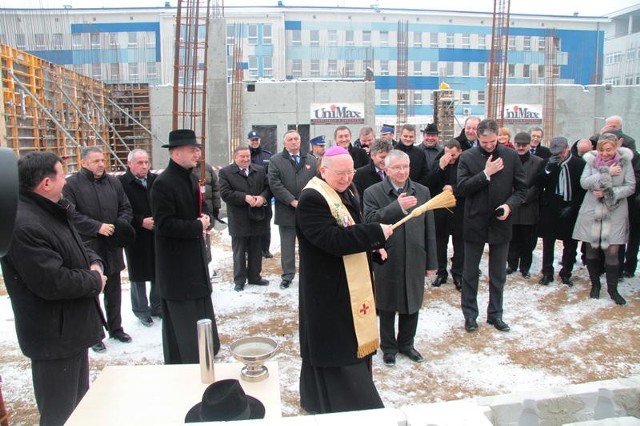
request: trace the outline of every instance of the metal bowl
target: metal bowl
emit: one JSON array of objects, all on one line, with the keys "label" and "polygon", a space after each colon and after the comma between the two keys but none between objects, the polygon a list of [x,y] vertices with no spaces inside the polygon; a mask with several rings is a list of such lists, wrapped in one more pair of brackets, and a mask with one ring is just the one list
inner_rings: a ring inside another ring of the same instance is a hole
[{"label": "metal bowl", "polygon": [[233,357],[246,365],[242,369],[241,374],[241,378],[246,381],[255,382],[266,379],[269,375],[268,370],[264,363],[272,357],[278,349],[278,345],[276,341],[267,337],[255,336],[257,337],[248,337],[237,340],[230,345],[230,349]]}]

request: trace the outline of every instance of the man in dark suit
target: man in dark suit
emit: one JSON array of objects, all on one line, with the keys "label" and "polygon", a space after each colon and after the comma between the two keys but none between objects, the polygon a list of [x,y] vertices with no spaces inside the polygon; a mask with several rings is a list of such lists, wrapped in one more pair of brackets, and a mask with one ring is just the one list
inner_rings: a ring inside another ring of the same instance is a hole
[{"label": "man in dark suit", "polygon": [[439,158],[443,148],[439,143],[439,138],[437,125],[434,123],[430,123],[422,130],[423,136],[422,143],[418,146],[424,152],[427,159],[427,166],[429,171],[438,166],[434,162],[437,156]]},{"label": "man in dark suit", "polygon": [[193,131],[186,129],[172,130],[169,135],[169,143],[162,146],[169,149],[170,160],[168,165],[155,181],[151,191],[151,203],[155,228],[156,260],[157,271],[156,280],[161,293],[163,319],[162,324],[162,332],[164,359],[166,364],[178,364],[199,363],[197,332],[197,320],[208,319],[212,320],[214,354],[218,352],[220,345],[211,296],[212,291],[204,238],[212,218],[202,212],[202,194],[197,180],[191,170],[198,165],[201,153],[200,145]]},{"label": "man in dark suit", "polygon": [[[150,189],[158,175],[150,172],[149,154],[143,149],[134,149],[128,154],[127,171],[119,179],[132,207],[133,217],[131,224],[136,232],[136,241],[125,249],[127,267],[130,284],[130,292],[132,311],[144,326],[149,327],[153,325],[152,316],[161,317],[161,304],[159,291],[155,283],[155,264],[154,221],[152,215],[150,199]],[[150,282],[150,305],[146,291],[146,281]]]},{"label": "man in dark suit", "polygon": [[465,198],[464,227],[464,259],[461,306],[465,321],[465,328],[469,333],[478,329],[477,320],[478,313],[477,296],[479,277],[479,266],[485,244],[489,243],[489,303],[487,311],[487,322],[500,331],[509,331],[510,327],[503,321],[503,291],[506,278],[506,266],[508,247],[512,231],[511,212],[523,202],[526,191],[526,184],[524,170],[517,153],[513,149],[498,145],[497,140],[499,128],[496,121],[488,119],[479,122],[477,130],[480,145],[466,151],[461,155],[458,167],[458,193]]},{"label": "man in dark suit", "polygon": [[571,154],[567,139],[563,137],[554,137],[551,142],[550,151],[552,155],[545,161],[538,175],[538,184],[541,189],[540,204],[539,233],[543,240],[542,277],[538,284],[547,285],[553,281],[554,267],[554,251],[556,240],[563,240],[562,268],[559,273],[562,283],[569,286],[573,285],[571,278],[572,270],[576,259],[577,241],[572,238],[573,229],[575,225],[580,207],[586,191],[580,186],[580,179],[586,163],[582,158],[575,157]]},{"label": "man in dark suit", "polygon": [[296,234],[295,227],[295,211],[300,193],[305,186],[315,175],[317,171],[317,165],[315,157],[300,153],[300,134],[293,129],[284,134],[284,150],[272,156],[268,171],[269,187],[276,201],[274,222],[280,228],[282,280],[280,284],[281,289],[288,289],[296,273],[295,258]]},{"label": "man in dark suit", "polygon": [[514,136],[515,149],[524,168],[527,187],[527,192],[523,203],[513,211],[513,219],[512,238],[509,245],[507,275],[519,269],[525,280],[531,278],[530,269],[532,262],[532,254],[537,241],[536,230],[539,215],[539,190],[536,184],[536,179],[545,161],[529,152],[530,134],[521,132]]},{"label": "man in dark suit", "polygon": [[262,264],[261,243],[261,237],[269,226],[271,217],[271,210],[268,205],[268,201],[271,197],[264,167],[251,164],[249,146],[241,145],[234,150],[234,163],[221,169],[219,173],[222,200],[227,204],[227,208],[229,227],[229,233],[232,239],[234,282],[236,291],[242,291],[247,281],[252,285],[268,285],[268,281],[261,277]]},{"label": "man in dark suit", "polygon": [[390,141],[379,139],[373,142],[370,147],[370,163],[357,169],[353,179],[353,182],[357,189],[361,201],[362,203],[364,191],[370,186],[383,181],[386,175],[384,162],[387,155],[393,148]]},{"label": "man in dark suit", "polygon": [[544,130],[540,127],[532,127],[529,132],[531,138],[530,145],[530,153],[544,159],[548,159],[551,155],[550,149],[542,145],[542,141],[544,134]]},{"label": "man in dark suit", "polygon": [[470,116],[466,118],[463,130],[461,131],[460,135],[455,138],[460,144],[462,150],[465,151],[470,148],[477,146],[478,141],[478,137],[477,128],[481,120],[480,117]]},{"label": "man in dark suit", "polygon": [[[253,130],[248,133],[247,138],[251,153],[251,163],[264,167],[266,175],[268,167],[272,153],[261,146],[261,138],[258,132]],[[262,248],[262,256],[265,258],[274,258],[270,251],[271,233],[270,225],[262,238],[261,246]],[[271,210],[271,200],[268,200],[269,204],[268,208]]]},{"label": "man in dark suit", "polygon": [[346,126],[338,126],[334,132],[334,139],[336,146],[340,146],[348,150],[354,161],[354,166],[356,169],[363,166],[367,164],[369,160],[367,154],[365,150],[352,145],[351,142],[352,135],[350,129]]},{"label": "man in dark suit", "polygon": [[414,125],[406,124],[401,127],[400,140],[394,148],[404,152],[410,157],[410,177],[411,181],[426,185],[426,182],[429,170],[427,162],[427,158],[423,150],[415,145],[416,129]]}]

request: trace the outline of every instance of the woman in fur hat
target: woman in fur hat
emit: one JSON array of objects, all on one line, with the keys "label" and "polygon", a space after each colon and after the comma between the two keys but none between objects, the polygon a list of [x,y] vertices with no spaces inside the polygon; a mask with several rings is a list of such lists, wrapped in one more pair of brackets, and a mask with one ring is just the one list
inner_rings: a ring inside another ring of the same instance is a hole
[{"label": "woman in fur hat", "polygon": [[599,249],[603,250],[605,257],[605,269],[608,294],[619,305],[623,305],[627,302],[617,291],[619,273],[618,248],[627,242],[629,232],[627,198],[634,193],[635,179],[631,162],[633,157],[632,151],[619,145],[617,136],[605,132],[598,140],[596,151],[587,152],[583,158],[587,163],[580,180],[581,185],[587,192],[579,212],[573,234],[573,238],[587,243],[585,263],[587,267],[592,286],[590,294],[591,298],[599,298],[601,286],[600,282]]}]

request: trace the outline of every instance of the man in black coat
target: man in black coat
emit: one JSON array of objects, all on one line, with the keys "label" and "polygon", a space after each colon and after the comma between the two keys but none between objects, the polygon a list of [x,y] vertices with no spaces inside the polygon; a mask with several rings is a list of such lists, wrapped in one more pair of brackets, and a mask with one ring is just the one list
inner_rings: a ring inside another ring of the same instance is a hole
[{"label": "man in black coat", "polygon": [[527,192],[523,203],[513,211],[513,219],[512,238],[509,246],[507,274],[511,274],[519,269],[525,279],[531,278],[530,269],[532,262],[532,254],[537,241],[536,228],[539,216],[539,189],[536,184],[536,179],[545,161],[529,152],[530,142],[530,134],[521,132],[514,136],[515,149],[522,163],[526,178]]},{"label": "man in black coat", "polygon": [[464,127],[459,136],[455,138],[460,144],[462,150],[465,151],[470,148],[477,146],[478,141],[478,137],[477,128],[481,120],[479,117],[471,116],[468,116],[465,121]]},{"label": "man in black coat", "polygon": [[401,127],[400,140],[394,148],[404,152],[410,157],[410,177],[411,181],[419,183],[423,185],[427,185],[427,180],[429,169],[427,162],[427,158],[423,150],[414,145],[416,136],[416,129],[414,125],[406,124]]},{"label": "man in black coat", "polygon": [[61,196],[65,178],[60,158],[50,152],[30,152],[18,160],[20,191],[14,234],[8,253],[2,259],[2,271],[14,313],[17,336],[22,352],[31,359],[33,387],[42,425],[63,425],[89,388],[88,348],[100,342],[104,336],[102,325],[104,321],[97,297],[104,288],[106,282],[101,261],[95,252],[86,248],[74,226],[71,214],[73,206]]},{"label": "man in black coat", "polygon": [[234,163],[221,169],[219,173],[222,199],[227,205],[229,233],[232,238],[234,287],[235,291],[242,291],[247,281],[252,285],[268,285],[268,281],[261,277],[262,264],[261,239],[270,225],[271,213],[268,201],[271,197],[268,185],[268,180],[264,168],[251,163],[249,146],[241,145],[234,150]]},{"label": "man in black coat", "polygon": [[[136,241],[125,249],[129,280],[132,311],[144,326],[149,327],[153,325],[152,316],[161,317],[161,303],[158,288],[155,283],[155,264],[154,223],[152,215],[150,200],[150,190],[157,176],[156,174],[150,172],[149,154],[144,149],[134,149],[128,154],[127,171],[119,179],[132,208],[133,216],[131,223],[136,232]],[[149,300],[147,297],[146,281],[150,282]]]},{"label": "man in black coat", "polygon": [[540,127],[532,127],[529,132],[531,138],[530,145],[530,153],[544,159],[548,159],[552,155],[548,147],[542,145],[542,141],[544,134],[544,130]]},{"label": "man in black coat", "polygon": [[523,202],[526,191],[526,184],[524,170],[515,150],[496,144],[499,128],[496,121],[487,119],[480,122],[477,129],[480,145],[466,151],[460,157],[458,168],[458,193],[465,198],[464,225],[464,262],[462,282],[462,309],[465,319],[465,328],[469,333],[478,329],[476,318],[478,314],[477,296],[479,277],[479,265],[483,252],[485,243],[489,243],[489,303],[487,311],[487,322],[500,331],[509,331],[510,327],[503,321],[503,293],[506,276],[506,266],[508,247],[512,231],[511,212]]},{"label": "man in black coat", "polygon": [[443,148],[439,143],[438,129],[436,123],[430,123],[422,130],[423,136],[422,142],[419,147],[425,154],[427,161],[427,167],[430,172],[433,168],[438,166],[434,163],[435,157],[440,157],[443,150]]},{"label": "man in black coat", "polygon": [[464,198],[458,193],[457,184],[457,173],[459,160],[462,150],[458,141],[453,139],[445,143],[443,151],[435,158],[434,165],[428,177],[429,188],[434,197],[445,190],[451,191],[456,196],[456,206],[452,208],[434,210],[434,216],[436,231],[436,245],[438,261],[438,269],[436,277],[432,283],[433,287],[438,287],[447,282],[447,256],[449,236],[451,236],[453,247],[453,253],[451,271],[453,282],[457,290],[461,291],[461,286],[464,258],[463,226],[464,222]]},{"label": "man in black coat", "polygon": [[365,150],[352,145],[351,142],[352,135],[350,129],[346,126],[338,126],[334,132],[334,140],[336,145],[347,149],[349,153],[352,157],[354,161],[354,166],[356,169],[365,165],[369,163],[369,159]]},{"label": "man in black coat", "polygon": [[344,148],[332,147],[325,153],[320,170],[323,179],[314,177],[301,193],[295,214],[296,231],[300,248],[299,331],[302,364],[300,376],[300,400],[302,408],[310,413],[323,413],[381,408],[383,404],[372,380],[371,357],[378,346],[374,292],[368,252],[384,248],[385,241],[392,233],[391,226],[375,223],[363,224],[360,205],[352,185],[353,161]]},{"label": "man in black coat", "polygon": [[[106,173],[104,155],[100,146],[88,146],[81,149],[81,170],[69,177],[63,191],[64,197],[75,206],[74,220],[76,228],[88,246],[98,254],[104,263],[107,282],[104,291],[104,302],[107,318],[107,327],[110,337],[128,344],[133,339],[122,329],[121,308],[121,280],[120,273],[125,267],[122,247],[131,244],[135,239],[135,233],[130,224],[132,217],[132,209],[120,182],[117,178]],[[103,341],[91,348],[96,352],[104,352],[106,348]]]},{"label": "man in black coat", "polygon": [[201,154],[200,145],[193,130],[182,129],[169,132],[169,144],[162,146],[169,148],[170,161],[166,169],[156,179],[151,190],[151,203],[155,228],[156,262],[156,282],[159,287],[162,303],[162,329],[164,360],[166,364],[186,364],[199,362],[197,334],[197,320],[209,318],[212,322],[214,353],[218,352],[220,345],[211,296],[212,291],[208,266],[204,237],[210,223],[210,217],[202,212],[202,194],[192,169],[197,166]]},{"label": "man in black coat", "polygon": [[586,191],[580,186],[580,179],[586,163],[582,158],[575,157],[571,154],[567,139],[563,137],[554,137],[551,142],[550,151],[552,155],[547,159],[538,175],[537,183],[540,188],[540,204],[539,233],[543,240],[542,277],[538,284],[547,285],[553,281],[554,267],[553,268],[555,243],[558,239],[563,241],[562,267],[559,273],[562,283],[572,287],[571,275],[576,259],[577,241],[572,238],[572,234],[580,207]]},{"label": "man in black coat", "polygon": [[[253,130],[248,133],[247,138],[251,153],[251,163],[265,168],[265,173],[268,173],[268,167],[272,153],[261,146],[261,139],[260,135],[257,131]],[[261,238],[261,244],[262,256],[266,258],[273,258],[273,254],[270,252],[271,230],[270,225],[267,230]],[[272,212],[271,203],[271,198],[268,201],[268,209]]]},{"label": "man in black coat", "polygon": [[373,142],[370,147],[370,163],[357,169],[353,179],[353,182],[356,187],[361,203],[363,200],[364,191],[369,187],[384,180],[386,176],[384,160],[388,154],[393,148],[391,142],[386,140],[378,139]]}]

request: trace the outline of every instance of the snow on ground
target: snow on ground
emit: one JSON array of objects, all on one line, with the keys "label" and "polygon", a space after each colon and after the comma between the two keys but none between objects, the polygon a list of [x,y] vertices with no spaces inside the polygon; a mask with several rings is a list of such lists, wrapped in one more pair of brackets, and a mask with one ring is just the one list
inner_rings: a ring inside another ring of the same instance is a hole
[{"label": "snow on ground", "polygon": [[[620,292],[629,301],[626,307],[617,307],[603,291],[600,300],[589,300],[587,271],[579,264],[575,269],[575,285],[572,289],[556,282],[547,287],[537,285],[540,254],[538,246],[532,268],[533,278],[525,281],[517,273],[508,278],[505,291],[505,321],[511,325],[511,333],[500,333],[485,323],[485,311],[488,298],[486,274],[481,277],[479,331],[469,334],[464,331],[459,294],[450,282],[439,288],[432,288],[427,280],[425,300],[420,316],[415,346],[427,358],[423,364],[415,364],[400,354],[393,369],[383,365],[380,354],[374,357],[374,378],[386,406],[391,407],[537,389],[562,387],[569,384],[640,374],[640,337],[636,327],[640,319],[639,278],[629,279],[620,285]],[[214,260],[210,268],[220,271],[221,279],[214,284],[213,298],[222,344],[216,362],[233,362],[228,347],[233,340],[251,335],[267,335],[278,341],[280,348],[275,358],[279,363],[283,416],[303,415],[298,403],[298,383],[300,364],[297,331],[297,276],[290,290],[279,290],[279,257],[264,261],[264,276],[272,283],[267,287],[248,286],[244,292],[234,292],[231,280],[232,264],[229,235],[221,227],[212,250]],[[14,425],[38,423],[33,399],[29,361],[21,354],[17,343],[10,301],[0,287],[0,372],[3,382],[3,394]],[[122,315],[124,328],[133,338],[133,343],[126,344],[106,339],[107,352],[102,354],[90,353],[93,380],[104,365],[163,364],[160,321],[149,328],[142,326],[130,311],[129,288],[125,271],[123,275]],[[271,252],[279,253],[278,230],[273,227]],[[480,269],[487,270],[484,258]]]}]

